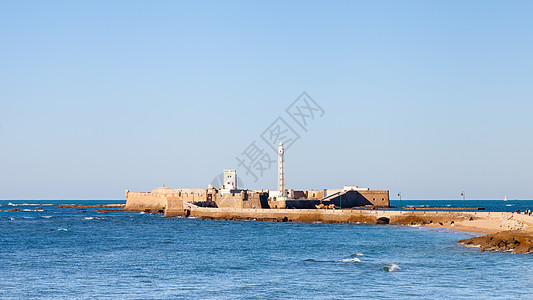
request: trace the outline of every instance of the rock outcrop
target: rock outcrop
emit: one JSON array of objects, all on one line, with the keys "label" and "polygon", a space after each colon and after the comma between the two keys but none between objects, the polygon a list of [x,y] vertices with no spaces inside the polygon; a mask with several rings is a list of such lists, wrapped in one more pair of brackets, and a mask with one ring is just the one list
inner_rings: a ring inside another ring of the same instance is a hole
[{"label": "rock outcrop", "polygon": [[479,246],[482,250],[495,251],[511,251],[518,254],[533,253],[533,234],[530,232],[526,232],[518,230],[512,230],[510,231],[504,231],[492,234],[472,238],[460,240],[459,243],[467,245]]}]

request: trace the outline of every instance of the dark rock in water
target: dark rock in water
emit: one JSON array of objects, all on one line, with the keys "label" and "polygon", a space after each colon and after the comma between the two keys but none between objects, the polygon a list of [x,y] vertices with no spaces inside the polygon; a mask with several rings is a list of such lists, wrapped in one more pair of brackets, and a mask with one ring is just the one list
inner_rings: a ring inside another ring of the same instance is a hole
[{"label": "dark rock in water", "polygon": [[8,209],[5,211],[10,212],[20,211],[20,208],[14,208],[12,209]]},{"label": "dark rock in water", "polygon": [[504,251],[512,250],[515,253],[520,254],[529,253],[533,253],[533,234],[529,232],[517,231],[505,231],[497,233],[461,240],[458,242],[468,245],[479,245],[483,250]]},{"label": "dark rock in water", "polygon": [[42,208],[38,206],[34,208],[36,209],[37,210],[43,209]]},{"label": "dark rock in water", "polygon": [[377,219],[376,224],[388,224],[390,223],[390,219],[386,217],[381,217]]}]

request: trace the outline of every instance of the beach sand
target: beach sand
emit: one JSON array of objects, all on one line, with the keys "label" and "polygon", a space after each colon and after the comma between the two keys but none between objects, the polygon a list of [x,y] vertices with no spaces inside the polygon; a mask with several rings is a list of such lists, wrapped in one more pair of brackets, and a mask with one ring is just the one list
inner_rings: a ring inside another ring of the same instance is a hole
[{"label": "beach sand", "polygon": [[517,254],[524,254],[533,253],[533,216],[527,216],[523,215],[518,217],[507,219],[502,218],[467,220],[450,222],[429,224],[424,226],[443,228],[447,228],[451,230],[479,233],[480,235],[472,238],[460,240],[459,243],[469,246],[474,246],[479,247],[481,251],[494,251],[503,252],[510,251]]}]

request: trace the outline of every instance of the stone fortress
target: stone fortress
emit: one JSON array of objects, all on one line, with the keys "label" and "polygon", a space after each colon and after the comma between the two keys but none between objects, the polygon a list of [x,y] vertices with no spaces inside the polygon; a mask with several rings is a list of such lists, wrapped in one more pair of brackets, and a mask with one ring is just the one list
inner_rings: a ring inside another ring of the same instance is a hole
[{"label": "stone fortress", "polygon": [[213,211],[220,209],[252,210],[275,209],[317,209],[380,208],[389,207],[389,190],[372,190],[355,186],[345,186],[341,189],[297,190],[285,188],[284,155],[283,143],[279,143],[278,152],[278,190],[274,191],[263,189],[246,190],[237,188],[237,174],[235,169],[224,169],[224,180],[222,186],[218,189],[210,185],[206,188],[169,188],[164,185],[149,192],[131,192],[127,189],[125,195],[127,200],[125,210],[130,211],[153,213],[163,213],[167,216],[189,215],[191,209],[200,208],[209,208]]}]

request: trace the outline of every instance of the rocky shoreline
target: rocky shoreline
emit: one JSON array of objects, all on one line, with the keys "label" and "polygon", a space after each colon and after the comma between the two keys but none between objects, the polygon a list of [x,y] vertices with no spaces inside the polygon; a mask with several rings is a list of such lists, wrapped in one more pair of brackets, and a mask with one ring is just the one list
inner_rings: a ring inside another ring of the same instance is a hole
[{"label": "rocky shoreline", "polygon": [[490,251],[503,252],[510,251],[517,254],[526,254],[533,253],[533,236],[530,232],[526,232],[518,230],[511,231],[504,231],[482,236],[459,240],[459,243],[468,246],[473,246],[478,247],[483,251]]}]

